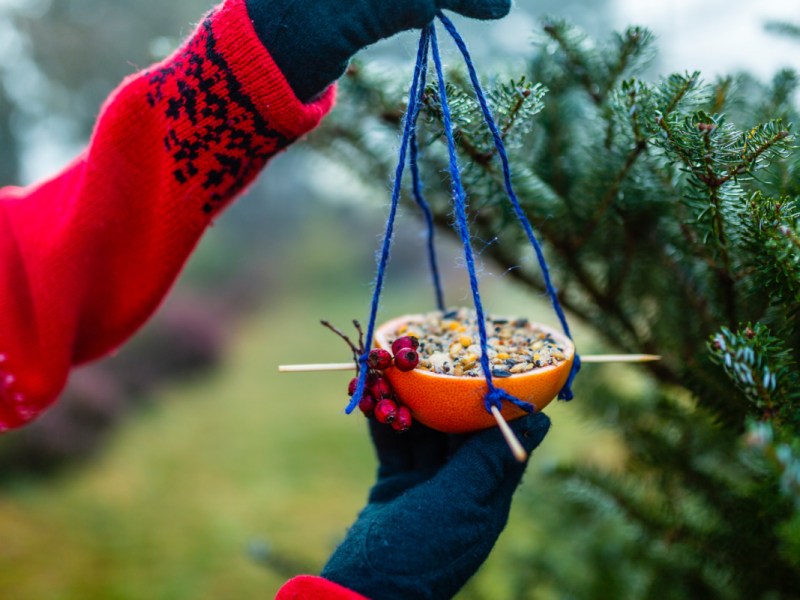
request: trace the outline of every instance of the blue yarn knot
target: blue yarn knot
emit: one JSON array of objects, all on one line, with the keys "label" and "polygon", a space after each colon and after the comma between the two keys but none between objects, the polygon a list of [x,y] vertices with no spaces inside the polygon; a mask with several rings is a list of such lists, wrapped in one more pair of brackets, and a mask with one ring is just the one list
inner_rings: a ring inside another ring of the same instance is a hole
[{"label": "blue yarn knot", "polygon": [[348,405],[345,410],[345,414],[351,414],[359,404],[363,396],[365,389],[368,370],[368,364],[369,350],[359,357],[357,362],[359,366],[358,370],[359,374],[356,389]]},{"label": "blue yarn knot", "polygon": [[567,382],[565,384],[559,393],[558,398],[559,400],[570,401],[575,397],[571,388],[575,378],[579,372],[582,366],[582,362],[579,355],[576,353]]},{"label": "blue yarn knot", "polygon": [[535,412],[535,406],[519,399],[502,389],[492,385],[490,391],[485,395],[484,402],[487,412],[491,412],[491,408],[495,407],[501,410],[504,401],[509,402],[513,404],[526,412],[531,413]]}]

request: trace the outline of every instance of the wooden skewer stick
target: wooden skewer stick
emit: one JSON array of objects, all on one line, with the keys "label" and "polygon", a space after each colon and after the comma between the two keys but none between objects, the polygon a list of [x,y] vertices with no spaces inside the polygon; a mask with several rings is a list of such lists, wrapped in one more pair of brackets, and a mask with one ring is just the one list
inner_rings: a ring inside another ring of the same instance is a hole
[{"label": "wooden skewer stick", "polygon": [[342,371],[355,370],[355,363],[351,362],[345,363],[333,363],[311,364],[285,365],[279,366],[279,372],[285,373],[290,372],[313,372],[336,371]]},{"label": "wooden skewer stick", "polygon": [[491,412],[497,422],[499,428],[516,460],[523,464],[527,459],[527,453],[521,443],[518,439],[497,407],[493,406],[491,408]]},{"label": "wooden skewer stick", "polygon": [[660,355],[640,354],[599,354],[595,355],[581,355],[581,363],[637,363],[658,361],[662,358]]},{"label": "wooden skewer stick", "polygon": [[[656,355],[636,354],[608,354],[604,355],[589,355],[581,356],[582,363],[636,363],[656,361],[661,359],[661,356]],[[283,365],[279,366],[279,372],[285,373],[294,372],[314,372],[337,371],[346,371],[355,369],[355,363],[351,362],[345,363],[327,363],[311,364]]]}]

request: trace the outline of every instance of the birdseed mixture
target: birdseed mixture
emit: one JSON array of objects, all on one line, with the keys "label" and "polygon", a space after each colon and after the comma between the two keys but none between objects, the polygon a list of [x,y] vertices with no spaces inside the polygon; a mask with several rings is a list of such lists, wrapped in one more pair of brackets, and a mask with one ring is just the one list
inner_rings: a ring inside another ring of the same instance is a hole
[{"label": "birdseed mixture", "polygon": [[[390,344],[399,336],[413,336],[419,339],[418,351],[420,359],[417,369],[455,376],[482,377],[480,338],[475,310],[462,308],[443,313],[439,311],[425,314],[422,321],[402,325],[387,338]],[[535,369],[563,363],[566,359],[563,347],[547,332],[537,329],[525,318],[512,319],[486,316],[488,351],[493,377],[501,378],[528,372]]]}]

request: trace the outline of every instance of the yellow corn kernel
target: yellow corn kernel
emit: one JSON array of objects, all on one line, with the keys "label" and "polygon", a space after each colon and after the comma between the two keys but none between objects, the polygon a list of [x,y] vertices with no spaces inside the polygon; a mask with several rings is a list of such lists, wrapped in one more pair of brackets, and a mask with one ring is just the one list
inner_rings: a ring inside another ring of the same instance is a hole
[{"label": "yellow corn kernel", "polygon": [[473,339],[469,336],[461,336],[459,339],[460,344],[466,348],[472,345]]},{"label": "yellow corn kernel", "polygon": [[501,352],[497,354],[497,358],[503,360],[510,358],[510,356],[509,354],[504,352]]}]

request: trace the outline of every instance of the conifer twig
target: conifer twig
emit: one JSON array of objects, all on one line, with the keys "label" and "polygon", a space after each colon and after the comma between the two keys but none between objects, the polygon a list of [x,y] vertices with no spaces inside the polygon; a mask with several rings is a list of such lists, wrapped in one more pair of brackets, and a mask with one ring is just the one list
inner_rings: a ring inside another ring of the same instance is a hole
[{"label": "conifer twig", "polygon": [[603,101],[603,96],[600,92],[598,87],[589,75],[589,71],[588,67],[580,57],[576,55],[571,46],[564,37],[558,27],[551,24],[544,25],[544,30],[560,47],[564,53],[574,72],[588,94],[596,105],[601,105]]},{"label": "conifer twig", "polygon": [[785,130],[781,130],[770,139],[756,149],[750,157],[745,159],[740,165],[733,169],[728,171],[726,175],[716,180],[717,188],[731,179],[746,172],[757,160],[763,153],[782,140],[789,136],[789,132]]},{"label": "conifer twig", "polygon": [[607,190],[598,206],[577,237],[574,244],[577,248],[581,247],[590,237],[595,232],[600,221],[612,205],[617,195],[622,184],[627,177],[639,157],[646,150],[647,145],[645,140],[638,140],[632,151],[628,155],[622,168],[617,174],[612,183]]}]

